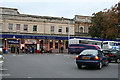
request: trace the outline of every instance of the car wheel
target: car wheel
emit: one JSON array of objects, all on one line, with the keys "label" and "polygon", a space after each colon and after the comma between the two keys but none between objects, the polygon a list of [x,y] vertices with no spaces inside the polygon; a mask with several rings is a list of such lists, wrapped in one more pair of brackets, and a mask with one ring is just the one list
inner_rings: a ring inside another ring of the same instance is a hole
[{"label": "car wheel", "polygon": [[79,65],[77,64],[78,69],[81,69],[82,67],[82,65]]},{"label": "car wheel", "polygon": [[119,63],[120,63],[120,59],[117,59],[116,62]]},{"label": "car wheel", "polygon": [[101,69],[102,67],[102,62],[100,62],[98,66],[98,69]]}]

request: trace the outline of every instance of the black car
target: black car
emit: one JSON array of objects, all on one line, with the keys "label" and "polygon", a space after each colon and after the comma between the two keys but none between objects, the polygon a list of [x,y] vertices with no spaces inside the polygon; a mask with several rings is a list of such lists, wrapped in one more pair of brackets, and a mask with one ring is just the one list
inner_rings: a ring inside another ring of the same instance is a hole
[{"label": "black car", "polygon": [[120,51],[116,50],[103,50],[103,53],[108,56],[108,60],[109,62],[114,61],[118,63],[120,63]]},{"label": "black car", "polygon": [[79,69],[82,68],[82,65],[87,66],[95,66],[99,69],[101,69],[103,65],[106,65],[106,67],[109,63],[106,55],[105,57],[104,54],[101,52],[103,51],[95,50],[88,49],[83,51],[77,56],[76,57],[76,62],[77,66]]}]

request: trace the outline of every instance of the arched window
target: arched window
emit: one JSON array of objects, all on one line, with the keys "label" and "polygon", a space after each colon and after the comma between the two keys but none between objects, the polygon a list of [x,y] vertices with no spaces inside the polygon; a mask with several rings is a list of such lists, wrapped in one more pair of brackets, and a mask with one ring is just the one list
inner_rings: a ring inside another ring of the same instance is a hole
[{"label": "arched window", "polygon": [[80,27],[80,32],[84,33],[83,32],[83,27]]}]

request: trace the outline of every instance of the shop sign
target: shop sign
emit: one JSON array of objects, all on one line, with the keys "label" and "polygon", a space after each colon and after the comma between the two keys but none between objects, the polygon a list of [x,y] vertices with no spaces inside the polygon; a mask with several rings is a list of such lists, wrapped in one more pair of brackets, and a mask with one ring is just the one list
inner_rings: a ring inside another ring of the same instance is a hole
[{"label": "shop sign", "polygon": [[10,44],[19,44],[20,42],[20,40],[9,40],[8,38],[7,43]]},{"label": "shop sign", "polygon": [[36,44],[36,40],[32,39],[26,39],[25,42],[25,44]]}]

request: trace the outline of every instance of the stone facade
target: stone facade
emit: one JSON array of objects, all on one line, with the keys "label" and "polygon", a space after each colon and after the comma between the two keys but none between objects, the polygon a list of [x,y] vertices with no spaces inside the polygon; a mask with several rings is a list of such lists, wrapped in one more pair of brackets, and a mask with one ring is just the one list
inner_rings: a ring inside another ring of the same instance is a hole
[{"label": "stone facade", "polygon": [[[24,14],[20,14],[18,11],[18,9],[12,8],[10,8],[0,7],[0,34],[2,34],[2,36],[0,36],[0,44],[5,45],[9,53],[15,53],[16,51],[16,47],[14,46],[19,46],[21,50],[23,46],[24,47],[23,50],[25,47],[29,47],[33,46],[34,47],[36,52],[37,52],[39,48],[44,47],[45,51],[53,49],[51,50],[54,52],[60,52],[61,45],[63,48],[64,46],[64,52],[67,52],[68,46],[68,37],[70,34],[70,37],[86,37],[88,33],[88,29],[90,25],[90,18],[89,16],[85,16],[75,15],[76,16],[72,19],[70,19],[62,17],[58,17],[40,16]],[[70,32],[68,31],[70,30]],[[26,42],[27,40],[27,44]],[[70,29],[69,28],[70,26]],[[38,45],[39,43],[39,46]]]},{"label": "stone facade", "polygon": [[[88,28],[90,24],[91,20],[90,22],[90,17],[88,16],[83,16],[75,15],[75,18],[74,19],[70,19],[62,17],[61,18],[59,17],[40,16],[30,15],[24,14],[20,14],[17,9],[11,8],[0,8],[0,12],[2,19],[1,18],[2,32],[5,33],[9,33],[7,32],[13,33],[11,32],[16,33],[28,33],[43,34],[47,34],[62,35],[66,35],[69,33],[67,32],[66,31],[66,27],[68,27],[68,23],[70,22],[70,35],[79,35],[81,33],[86,33],[84,34],[88,33]],[[13,30],[8,30],[9,24],[13,24]],[[20,24],[20,29],[18,32],[16,29],[16,24]],[[33,25],[37,25],[37,31],[33,32]],[[28,30],[26,31],[24,31],[24,28],[23,28],[25,24],[28,25]],[[62,27],[62,32],[59,33],[58,30],[59,27]],[[54,32],[51,32],[51,26],[54,26]]]},{"label": "stone facade", "polygon": [[[56,17],[39,16],[30,15],[22,14],[18,14],[20,13],[16,10],[18,9],[4,8],[0,8],[0,14],[2,14],[3,25],[2,26],[2,31],[3,33],[7,32],[6,33],[10,32],[13,33],[11,32],[16,33],[28,33],[43,34],[51,34],[60,35],[58,34],[62,35],[66,35],[69,33],[66,33],[66,27],[68,27],[68,22],[70,22],[70,35],[74,35],[74,20],[72,19],[63,18],[62,16],[62,18]],[[9,24],[13,24],[13,30],[8,30]],[[20,24],[20,29],[18,32],[16,29],[16,24]],[[28,25],[28,30],[26,31],[24,31],[24,28],[23,28],[25,24]],[[36,25],[37,27],[37,31],[34,32],[33,29],[33,25]],[[60,33],[58,32],[58,28],[61,27],[62,27],[62,32]],[[51,32],[51,26],[54,26],[54,32]]]},{"label": "stone facade", "polygon": [[89,16],[85,16],[75,15],[75,19],[74,17],[75,23],[75,35],[82,36],[82,35],[87,36],[88,36],[88,29],[90,25],[91,21],[91,17]]}]

